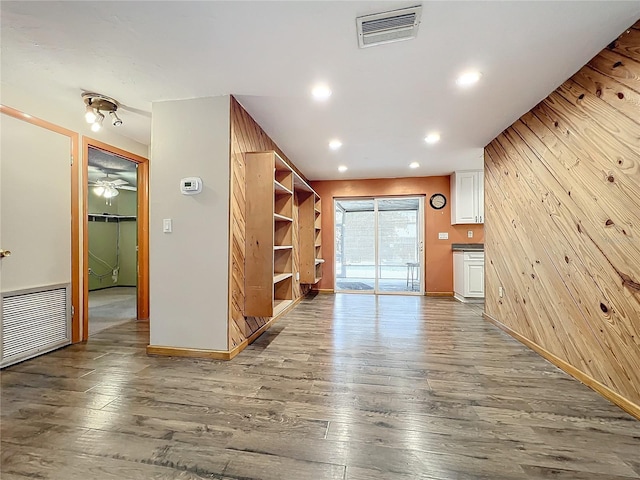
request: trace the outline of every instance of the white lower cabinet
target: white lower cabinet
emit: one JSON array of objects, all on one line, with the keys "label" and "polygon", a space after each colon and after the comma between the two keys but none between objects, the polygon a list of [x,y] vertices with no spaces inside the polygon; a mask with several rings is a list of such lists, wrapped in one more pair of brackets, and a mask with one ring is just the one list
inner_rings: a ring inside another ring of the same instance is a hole
[{"label": "white lower cabinet", "polygon": [[484,298],[484,252],[472,251],[462,252],[464,251],[454,251],[454,297],[463,302],[472,301],[477,301]]}]

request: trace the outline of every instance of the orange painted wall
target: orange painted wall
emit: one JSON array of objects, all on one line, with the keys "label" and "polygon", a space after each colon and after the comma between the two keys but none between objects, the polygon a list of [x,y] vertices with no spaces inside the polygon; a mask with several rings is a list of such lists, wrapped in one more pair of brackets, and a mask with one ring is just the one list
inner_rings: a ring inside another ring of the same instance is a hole
[{"label": "orange painted wall", "polygon": [[[451,225],[450,198],[450,181],[448,176],[438,176],[436,177],[412,177],[408,178],[326,181],[311,182],[312,186],[320,196],[322,201],[322,251],[325,262],[323,268],[323,278],[316,288],[333,290],[334,286],[334,221],[333,198],[411,195],[425,195],[425,237],[426,259],[425,269],[426,289],[428,293],[453,293],[453,257],[451,247],[451,243],[484,243],[484,225]],[[435,210],[428,205],[428,200],[434,193],[443,193],[447,199],[447,205],[441,210]],[[448,232],[449,240],[438,240],[438,232]],[[467,230],[471,230],[475,233],[472,239],[467,238]]]}]

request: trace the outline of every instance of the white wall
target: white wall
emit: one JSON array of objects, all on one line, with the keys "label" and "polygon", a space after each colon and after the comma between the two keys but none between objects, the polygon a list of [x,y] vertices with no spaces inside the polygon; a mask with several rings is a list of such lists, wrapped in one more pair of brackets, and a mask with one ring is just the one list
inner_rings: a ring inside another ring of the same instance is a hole
[{"label": "white wall", "polygon": [[[228,292],[229,212],[230,96],[153,103],[152,112],[152,138],[150,167],[150,345],[218,350],[227,350]],[[192,196],[181,195],[179,187],[180,178],[197,175],[203,179],[203,192]],[[173,233],[163,233],[163,219],[172,219]]]}]

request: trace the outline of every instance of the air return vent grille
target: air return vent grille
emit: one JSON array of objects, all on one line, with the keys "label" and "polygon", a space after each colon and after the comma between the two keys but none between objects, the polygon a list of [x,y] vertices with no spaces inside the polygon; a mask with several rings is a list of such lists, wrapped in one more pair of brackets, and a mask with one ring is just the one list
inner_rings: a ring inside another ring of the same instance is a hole
[{"label": "air return vent grille", "polygon": [[421,17],[421,6],[413,7],[376,14],[363,16],[356,19],[357,23],[358,40],[360,48],[367,47],[410,39],[416,37]]},{"label": "air return vent grille", "polygon": [[69,291],[68,287],[57,285],[46,290],[18,292],[3,295],[2,302],[2,357],[0,366],[6,366],[46,352],[70,343],[70,328]]}]

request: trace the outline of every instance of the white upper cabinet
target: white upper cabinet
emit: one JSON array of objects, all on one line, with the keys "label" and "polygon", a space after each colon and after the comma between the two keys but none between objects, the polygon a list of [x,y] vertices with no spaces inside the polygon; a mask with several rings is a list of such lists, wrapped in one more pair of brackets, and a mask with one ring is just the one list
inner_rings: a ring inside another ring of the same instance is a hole
[{"label": "white upper cabinet", "polygon": [[451,177],[451,224],[480,224],[484,223],[484,174],[483,170],[475,170],[471,171],[461,171],[455,172]]}]

